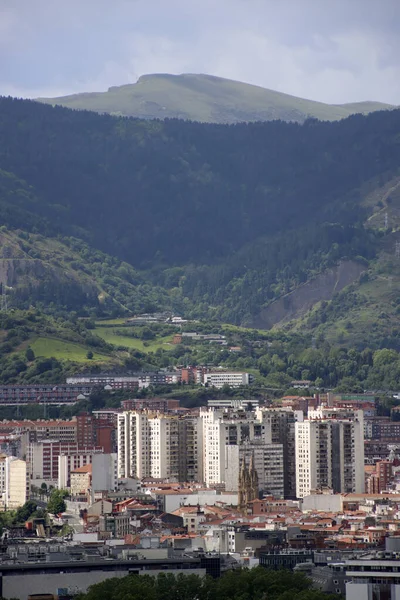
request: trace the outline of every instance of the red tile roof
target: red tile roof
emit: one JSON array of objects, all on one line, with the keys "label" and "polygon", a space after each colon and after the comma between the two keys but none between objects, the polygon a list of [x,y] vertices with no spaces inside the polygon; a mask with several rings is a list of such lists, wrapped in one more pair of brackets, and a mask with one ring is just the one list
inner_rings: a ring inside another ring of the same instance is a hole
[{"label": "red tile roof", "polygon": [[81,474],[88,473],[92,474],[92,464],[86,464],[71,471],[71,475],[73,473],[83,473]]}]

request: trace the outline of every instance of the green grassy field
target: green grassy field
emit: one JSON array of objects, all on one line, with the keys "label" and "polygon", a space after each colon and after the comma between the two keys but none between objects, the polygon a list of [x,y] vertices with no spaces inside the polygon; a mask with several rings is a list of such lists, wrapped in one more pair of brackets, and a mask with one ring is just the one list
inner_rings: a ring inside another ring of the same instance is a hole
[{"label": "green grassy field", "polygon": [[170,349],[172,348],[172,335],[155,339],[144,342],[141,340],[136,338],[118,335],[114,328],[108,328],[96,327],[95,332],[96,334],[107,342],[116,346],[123,346],[130,349],[136,349],[143,352],[153,352],[159,348]]},{"label": "green grassy field", "polygon": [[105,362],[110,357],[93,352],[93,359],[88,359],[87,356],[88,348],[81,345],[53,338],[48,338],[40,337],[29,343],[36,357],[43,357],[48,358],[53,357],[60,360],[69,360],[77,362]]},{"label": "green grassy field", "polygon": [[223,78],[200,74],[170,75],[166,73],[141,76],[137,83],[113,87],[107,91],[78,94],[57,98],[40,98],[39,101],[54,105],[58,104],[75,109],[83,109],[109,113],[122,116],[132,116],[144,118],[180,118],[206,122],[229,123],[237,122],[280,119],[301,121],[310,116],[323,120],[337,120],[355,113],[367,113],[376,110],[382,110],[390,106],[374,102],[363,102],[346,105],[331,105],[296,97],[283,93],[244,83]]},{"label": "green grassy field", "polygon": [[100,320],[95,322],[96,327],[102,327],[113,325],[124,325],[126,322],[126,318],[118,318],[114,319],[110,319]]}]

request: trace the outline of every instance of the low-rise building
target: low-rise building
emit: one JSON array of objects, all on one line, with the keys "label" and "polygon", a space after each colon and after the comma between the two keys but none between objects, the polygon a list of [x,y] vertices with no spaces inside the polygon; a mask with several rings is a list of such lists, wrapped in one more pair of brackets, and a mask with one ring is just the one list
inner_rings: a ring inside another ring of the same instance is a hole
[{"label": "low-rise building", "polygon": [[70,476],[70,492],[71,496],[81,496],[88,495],[90,488],[91,490],[92,476],[92,465],[89,463],[71,471]]}]

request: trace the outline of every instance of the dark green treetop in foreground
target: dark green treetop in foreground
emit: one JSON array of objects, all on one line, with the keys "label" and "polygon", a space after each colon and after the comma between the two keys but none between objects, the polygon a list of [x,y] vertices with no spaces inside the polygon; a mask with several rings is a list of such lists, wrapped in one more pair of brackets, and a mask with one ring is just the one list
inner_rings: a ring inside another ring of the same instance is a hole
[{"label": "dark green treetop in foreground", "polygon": [[301,573],[295,573],[287,571],[271,571],[258,567],[251,570],[243,569],[227,572],[219,579],[213,579],[196,575],[186,575],[180,574],[176,576],[170,573],[163,573],[155,577],[148,575],[135,577],[129,576],[121,579],[113,578],[102,583],[91,586],[88,592],[80,596],[78,600],[168,600],[172,599],[177,600],[328,600],[339,597],[311,589],[311,582]]}]

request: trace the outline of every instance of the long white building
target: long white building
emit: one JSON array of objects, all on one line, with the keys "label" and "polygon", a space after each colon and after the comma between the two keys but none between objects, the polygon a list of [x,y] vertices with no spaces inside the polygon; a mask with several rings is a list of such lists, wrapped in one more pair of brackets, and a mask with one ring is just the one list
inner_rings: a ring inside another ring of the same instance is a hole
[{"label": "long white building", "polygon": [[364,489],[364,442],[363,411],[337,410],[331,408],[314,411],[310,411],[309,418],[295,424],[296,492],[298,498],[304,498],[313,490],[329,488],[338,493],[362,493]]},{"label": "long white building", "polygon": [[221,388],[226,385],[233,388],[244,386],[248,386],[252,381],[252,374],[245,372],[235,372],[219,371],[210,372],[204,373],[203,380],[203,384],[212,387]]}]

